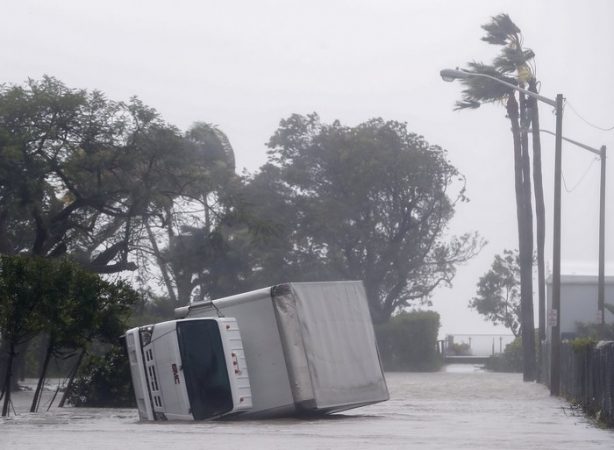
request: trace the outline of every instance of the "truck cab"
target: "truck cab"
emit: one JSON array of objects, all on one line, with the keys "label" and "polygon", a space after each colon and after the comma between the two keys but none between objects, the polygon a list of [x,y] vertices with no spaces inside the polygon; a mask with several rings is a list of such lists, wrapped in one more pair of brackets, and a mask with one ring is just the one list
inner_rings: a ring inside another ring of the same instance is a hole
[{"label": "truck cab", "polygon": [[196,318],[170,321],[131,329],[126,332],[126,344],[139,415],[142,420],[206,420],[239,413],[251,409],[251,391],[240,332],[236,320],[232,318]]}]

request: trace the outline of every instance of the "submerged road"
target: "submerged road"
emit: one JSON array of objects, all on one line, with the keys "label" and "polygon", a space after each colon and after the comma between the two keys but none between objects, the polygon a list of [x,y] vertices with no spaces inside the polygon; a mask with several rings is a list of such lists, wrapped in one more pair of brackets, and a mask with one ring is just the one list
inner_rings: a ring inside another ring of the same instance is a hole
[{"label": "submerged road", "polygon": [[459,365],[438,373],[388,373],[387,380],[391,396],[391,401],[316,420],[287,419],[260,421],[187,423],[139,423],[135,409],[88,409],[78,408],[51,409],[49,413],[25,414],[30,393],[18,393],[15,400],[18,415],[0,421],[0,449],[125,449],[129,450],[176,449],[353,449],[545,449],[568,450],[614,449],[614,431],[601,429],[560,399],[550,397],[547,388],[534,383],[523,383],[519,374],[499,374],[484,372],[473,366]]}]

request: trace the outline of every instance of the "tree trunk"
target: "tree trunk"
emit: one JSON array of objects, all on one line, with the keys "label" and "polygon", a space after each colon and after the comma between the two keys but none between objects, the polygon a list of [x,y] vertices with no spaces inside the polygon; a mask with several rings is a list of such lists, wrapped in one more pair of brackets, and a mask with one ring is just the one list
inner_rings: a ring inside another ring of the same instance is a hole
[{"label": "tree trunk", "polygon": [[147,220],[146,219],[145,225],[152,248],[155,257],[161,272],[163,280],[167,289],[170,298],[174,305],[178,304],[177,303],[177,298],[166,263],[164,262],[155,237]]},{"label": "tree trunk", "polygon": [[[545,240],[545,207],[543,187],[541,159],[541,142],[539,128],[539,116],[538,103],[536,99],[531,98],[529,102],[531,118],[533,155],[533,177],[536,215],[536,231],[537,253],[538,281],[538,324],[539,332],[538,359],[538,368],[541,369],[543,356],[541,343],[545,340]],[[532,92],[537,92],[535,78],[529,79],[529,90]],[[541,381],[541,370],[537,370],[538,381]]]},{"label": "tree trunk", "polygon": [[520,93],[521,135],[522,163],[523,175],[523,205],[525,209],[525,230],[526,234],[525,238],[527,247],[525,251],[526,265],[524,268],[527,281],[525,301],[522,305],[521,313],[524,322],[522,339],[523,341],[523,366],[524,368],[523,377],[525,381],[534,381],[536,378],[536,353],[533,296],[533,260],[534,254],[533,231],[533,220],[531,188],[531,159],[529,150],[528,133],[529,120],[526,96]]},{"label": "tree trunk", "polygon": [[41,371],[37,385],[32,402],[30,410],[31,413],[37,412],[39,406],[41,394],[46,376],[46,374],[51,357],[54,342],[52,337],[50,337]]},{"label": "tree trunk", "polygon": [[68,383],[63,394],[61,399],[57,407],[63,407],[72,389],[73,383],[79,368],[85,355],[85,350],[82,350],[70,374]]},{"label": "tree trunk", "polygon": [[[4,383],[5,378],[8,368],[9,349],[9,342],[5,339],[3,340],[0,336],[0,378],[2,381]],[[4,392],[4,384],[0,385],[0,400],[4,399],[3,398]],[[11,384],[14,384],[13,380]]]},{"label": "tree trunk", "polygon": [[192,292],[194,288],[192,281],[193,273],[183,273],[175,267],[174,268],[171,262],[171,266],[175,275],[175,281],[177,288],[177,306],[181,307],[189,304],[191,300],[192,296]]},{"label": "tree trunk", "polygon": [[2,390],[4,396],[4,400],[2,410],[2,417],[6,417],[8,415],[11,402],[11,386],[12,370],[13,362],[15,354],[15,345],[13,341],[8,344],[9,348],[6,370]]},{"label": "tree trunk", "polygon": [[14,365],[14,370],[12,378],[12,389],[13,391],[17,390],[19,381],[23,381],[26,376],[26,356],[30,347],[31,340],[16,347],[16,353],[13,365]]},{"label": "tree trunk", "polygon": [[510,94],[507,104],[507,111],[511,122],[514,146],[514,162],[515,184],[518,228],[521,295],[521,322],[523,346],[523,381],[533,381],[535,377],[535,354],[532,297],[532,219],[530,189],[530,161],[528,157],[528,153],[523,151],[522,140],[519,119],[519,106],[514,95]]}]

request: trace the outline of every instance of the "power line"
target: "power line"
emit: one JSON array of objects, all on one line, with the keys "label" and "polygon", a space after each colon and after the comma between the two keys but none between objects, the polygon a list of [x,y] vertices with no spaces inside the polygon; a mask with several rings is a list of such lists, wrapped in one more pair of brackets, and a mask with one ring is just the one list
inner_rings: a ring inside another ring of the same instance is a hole
[{"label": "power line", "polygon": [[598,126],[590,122],[586,119],[579,113],[578,112],[569,101],[566,101],[566,106],[568,106],[572,111],[578,117],[587,124],[592,127],[599,130],[604,131],[610,131],[614,130],[614,125],[608,128]]},{"label": "power line", "polygon": [[565,190],[568,193],[572,193],[584,180],[588,174],[593,165],[599,158],[592,158],[591,162],[583,174],[580,178],[572,188],[568,188],[565,178],[564,174],[561,173],[562,178]]}]

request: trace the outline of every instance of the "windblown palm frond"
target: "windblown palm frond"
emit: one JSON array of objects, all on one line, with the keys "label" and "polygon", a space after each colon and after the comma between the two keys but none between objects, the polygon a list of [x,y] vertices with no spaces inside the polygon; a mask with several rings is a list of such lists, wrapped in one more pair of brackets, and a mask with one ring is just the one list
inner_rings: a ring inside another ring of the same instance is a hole
[{"label": "windblown palm frond", "polygon": [[[512,89],[491,79],[482,77],[470,77],[460,80],[465,87],[462,92],[463,97],[461,101],[456,102],[455,110],[465,109],[470,108],[474,109],[481,103],[492,103],[497,102],[507,97],[514,92]],[[517,84],[515,79],[507,77],[494,67],[478,62],[472,62],[468,64],[468,72],[488,75],[512,84]]]},{"label": "windblown palm frond", "polygon": [[235,158],[234,151],[226,134],[217,128],[214,128],[214,131],[222,146],[224,153],[226,162],[229,168],[233,171],[235,170]]},{"label": "windblown palm frond", "polygon": [[203,122],[195,122],[186,134],[187,137],[198,145],[202,146],[203,156],[209,159],[222,160],[230,170],[235,171],[235,160],[234,151],[226,135],[214,125]]},{"label": "windblown palm frond", "polygon": [[495,45],[503,45],[501,46],[509,45],[514,39],[518,40],[520,33],[520,29],[518,28],[507,14],[500,14],[493,17],[491,22],[482,26],[482,28],[488,33],[482,39],[482,40]]},{"label": "windblown palm frond", "polygon": [[491,22],[481,27],[486,31],[486,35],[481,39],[492,44],[503,46],[499,56],[497,56],[493,62],[493,67],[502,73],[509,74],[515,73],[515,77],[522,83],[526,82],[535,76],[532,61],[535,55],[531,49],[524,49],[522,43],[522,35],[519,27],[515,25],[507,14],[501,14],[491,18]]},{"label": "windblown palm frond", "polygon": [[480,107],[481,103],[477,101],[466,99],[468,100],[461,100],[456,102],[455,105],[454,110],[456,111],[466,109],[476,109]]},{"label": "windblown palm frond", "polygon": [[535,55],[531,49],[520,49],[509,47],[502,48],[501,54],[494,59],[493,66],[499,71],[503,73],[512,73],[517,71],[519,67],[527,66],[534,57]]}]

